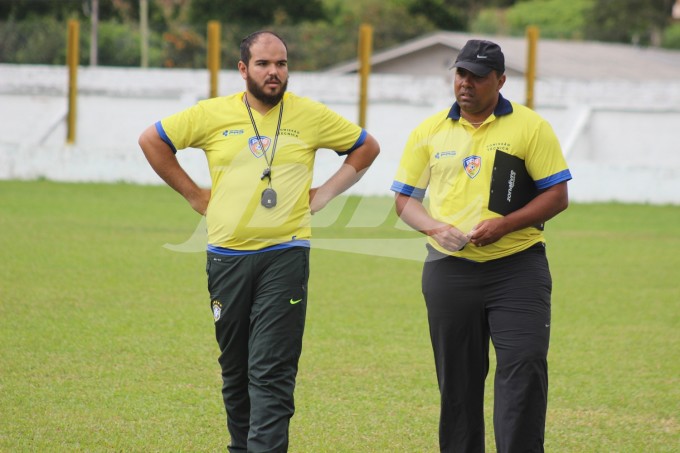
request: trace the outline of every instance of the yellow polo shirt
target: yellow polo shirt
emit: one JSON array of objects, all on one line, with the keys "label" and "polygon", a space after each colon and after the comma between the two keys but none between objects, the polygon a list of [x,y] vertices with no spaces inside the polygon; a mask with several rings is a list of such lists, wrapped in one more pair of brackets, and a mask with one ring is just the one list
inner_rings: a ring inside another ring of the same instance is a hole
[{"label": "yellow polo shirt", "polygon": [[[495,159],[499,151],[523,160],[527,171],[537,189],[542,190],[572,178],[557,138],[548,122],[527,107],[508,101],[499,95],[499,102],[493,114],[480,127],[475,128],[462,117],[457,104],[426,119],[411,134],[406,145],[391,189],[395,192],[423,200],[427,190],[429,195],[429,213],[434,219],[451,224],[467,234],[482,220],[502,216],[489,209],[490,191]],[[433,247],[443,253],[479,262],[500,258],[516,253],[544,240],[541,229],[531,227],[510,233],[495,243],[484,247],[466,247],[458,252],[451,252],[441,248],[432,237],[427,240]]]},{"label": "yellow polo shirt", "polygon": [[[212,182],[212,192],[206,215],[209,247],[243,251],[253,251],[288,243],[307,240],[311,237],[309,201],[309,194],[316,151],[321,148],[333,149],[339,154],[347,154],[364,142],[366,131],[318,102],[289,93],[285,94],[282,102],[263,115],[252,109],[252,114],[265,150],[264,154],[257,138],[241,93],[205,100],[185,110],[163,119],[155,125],[159,134],[173,149],[196,148],[205,151]],[[283,109],[279,133],[271,173],[271,187],[277,192],[277,206],[267,209],[261,205],[261,194],[268,186],[268,178],[260,179],[272,155],[281,105]]]}]

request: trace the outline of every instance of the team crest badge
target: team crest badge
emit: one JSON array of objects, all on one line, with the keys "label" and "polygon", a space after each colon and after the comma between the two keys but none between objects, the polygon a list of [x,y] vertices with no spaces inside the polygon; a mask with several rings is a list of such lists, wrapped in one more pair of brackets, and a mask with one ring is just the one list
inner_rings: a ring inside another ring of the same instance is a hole
[{"label": "team crest badge", "polygon": [[466,158],[463,161],[464,170],[471,179],[475,177],[479,173],[481,166],[481,157],[473,155]]},{"label": "team crest badge", "polygon": [[[256,137],[252,137],[248,140],[249,148],[255,157],[259,158],[263,156],[264,152],[268,151],[271,141],[270,137],[262,136],[260,137],[262,145],[261,147],[260,140]],[[265,146],[263,151],[262,146]]]},{"label": "team crest badge", "polygon": [[215,322],[219,321],[221,316],[221,314],[222,304],[217,300],[213,300],[212,303],[212,309]]}]

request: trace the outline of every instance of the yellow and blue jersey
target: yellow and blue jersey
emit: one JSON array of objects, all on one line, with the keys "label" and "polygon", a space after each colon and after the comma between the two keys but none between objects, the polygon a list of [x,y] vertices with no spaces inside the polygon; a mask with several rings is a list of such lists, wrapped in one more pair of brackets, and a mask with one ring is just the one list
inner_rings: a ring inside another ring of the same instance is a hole
[{"label": "yellow and blue jersey", "polygon": [[[207,159],[212,183],[211,196],[206,215],[208,231],[208,249],[225,253],[244,253],[294,245],[309,245],[311,216],[309,208],[309,194],[316,151],[322,147],[346,155],[362,144],[366,136],[365,130],[320,103],[288,92],[280,103],[264,115],[251,110],[262,142],[261,146],[253,127],[241,93],[209,99],[157,122],[155,127],[163,140],[175,151],[186,148],[202,149]],[[271,186],[277,192],[278,203],[273,209],[261,206],[261,194],[269,185],[268,179],[261,177],[271,158],[282,103],[283,107],[280,129],[271,170]]]},{"label": "yellow and blue jersey", "polygon": [[[457,103],[425,120],[411,133],[405,147],[391,190],[397,193],[424,200],[427,191],[429,198],[428,208],[431,216],[437,220],[453,225],[467,234],[482,220],[501,216],[489,209],[490,191],[496,157],[499,152],[508,154],[522,160],[530,177],[534,182],[537,190],[542,190],[572,178],[557,138],[548,122],[527,107],[508,101],[499,94],[499,101],[492,115],[477,129],[462,117]],[[443,253],[480,262],[511,255],[544,240],[541,229],[530,227],[508,234],[495,243],[484,247],[466,247],[457,253],[444,250],[432,237],[427,240],[433,247]]]}]

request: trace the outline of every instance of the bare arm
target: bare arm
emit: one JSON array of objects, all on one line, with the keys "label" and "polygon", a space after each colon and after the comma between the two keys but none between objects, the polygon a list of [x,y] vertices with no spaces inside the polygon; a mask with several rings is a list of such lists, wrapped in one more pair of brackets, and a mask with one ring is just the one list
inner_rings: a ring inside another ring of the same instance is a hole
[{"label": "bare arm", "polygon": [[145,130],[139,138],[139,144],[146,158],[153,169],[167,184],[179,193],[190,203],[191,207],[201,215],[205,214],[210,196],[210,190],[200,188],[182,168],[172,150],[160,137],[153,124]]},{"label": "bare arm", "polygon": [[401,194],[396,194],[395,201],[396,212],[403,221],[416,230],[434,238],[440,246],[450,251],[458,251],[469,241],[468,237],[452,225],[433,219],[429,214],[419,199],[414,198]]},{"label": "bare arm", "polygon": [[525,206],[503,217],[485,220],[479,223],[472,231],[470,241],[477,246],[483,246],[497,241],[508,233],[547,221],[566,209],[568,205],[568,195],[567,182],[563,182],[546,189]]},{"label": "bare arm", "polygon": [[333,198],[342,193],[360,180],[378,155],[380,151],[378,142],[368,133],[363,144],[348,155],[340,169],[324,183],[317,188],[310,189],[310,208],[312,213],[317,212],[327,205]]}]

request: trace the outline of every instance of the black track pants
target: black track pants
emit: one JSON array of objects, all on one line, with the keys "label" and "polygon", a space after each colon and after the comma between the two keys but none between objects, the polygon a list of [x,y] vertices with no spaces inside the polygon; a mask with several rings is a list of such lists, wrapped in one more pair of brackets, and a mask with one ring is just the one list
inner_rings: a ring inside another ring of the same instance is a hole
[{"label": "black track pants", "polygon": [[222,393],[227,415],[227,425],[231,438],[229,452],[287,452],[289,422],[294,412],[293,394],[300,355],[305,321],[309,272],[309,249],[303,246],[248,255],[228,256],[208,253],[207,268],[211,305],[215,319],[216,338],[221,352],[219,359],[223,382]]},{"label": "black track pants", "polygon": [[544,433],[548,388],[547,358],[550,329],[550,302],[552,282],[543,244],[537,245],[511,256],[484,263],[478,263],[443,255],[431,249],[423,270],[422,288],[426,303],[432,343],[441,398],[439,437],[441,452],[469,453],[484,452],[484,422],[483,415],[484,383],[489,367],[489,337],[493,342],[497,359],[494,387],[494,428],[498,453],[543,452]]}]

